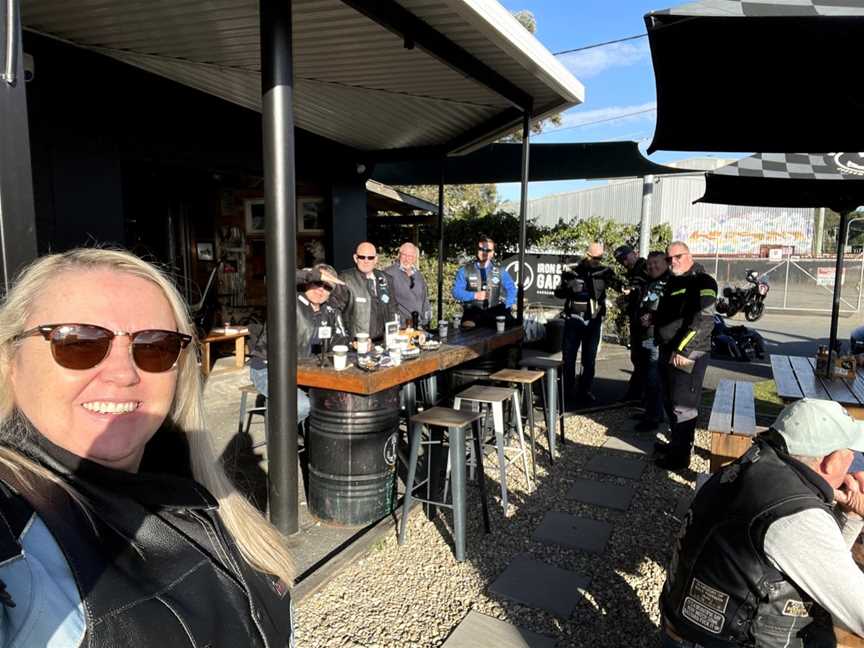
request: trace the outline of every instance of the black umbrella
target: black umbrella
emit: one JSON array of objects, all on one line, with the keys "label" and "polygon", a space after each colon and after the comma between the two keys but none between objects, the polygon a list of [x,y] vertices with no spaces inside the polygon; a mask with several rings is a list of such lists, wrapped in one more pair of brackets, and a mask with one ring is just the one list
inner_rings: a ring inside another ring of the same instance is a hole
[{"label": "black umbrella", "polygon": [[840,213],[840,222],[837,237],[837,251],[829,348],[834,349],[836,344],[842,271],[849,213],[864,203],[864,153],[796,154],[767,153],[755,155],[706,173],[706,192],[699,202],[775,207],[829,207]]},{"label": "black umbrella", "polygon": [[645,15],[657,88],[657,125],[649,153],[657,149],[703,151],[823,152],[854,148],[864,149],[864,86],[857,71],[864,34],[864,0],[702,0]]}]

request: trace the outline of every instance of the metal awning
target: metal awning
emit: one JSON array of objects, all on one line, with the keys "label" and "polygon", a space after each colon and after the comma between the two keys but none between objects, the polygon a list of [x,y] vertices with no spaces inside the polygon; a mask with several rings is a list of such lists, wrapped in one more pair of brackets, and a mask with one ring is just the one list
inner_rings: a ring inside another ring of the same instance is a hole
[{"label": "metal awning", "polygon": [[[531,144],[529,181],[542,181],[585,179],[599,179],[693,172],[657,164],[642,156],[636,142],[602,142],[598,143]],[[522,146],[515,143],[489,145],[463,156],[454,156],[446,159],[444,177],[445,184],[476,184],[520,181]],[[422,185],[437,184],[441,177],[441,166],[438,160],[421,160],[377,163],[371,175],[380,182],[399,185]]]},{"label": "metal awning", "polygon": [[367,201],[370,211],[381,212],[393,212],[401,214],[410,214],[416,212],[437,213],[438,205],[427,201],[371,179],[366,181]]},{"label": "metal awning", "polygon": [[[370,151],[443,146],[447,152],[492,140],[519,125],[523,108],[536,119],[583,102],[584,88],[497,0],[293,0],[294,32],[295,113],[296,126],[355,148]],[[261,110],[258,0],[32,0],[21,0],[24,28],[91,50],[254,110]]]}]

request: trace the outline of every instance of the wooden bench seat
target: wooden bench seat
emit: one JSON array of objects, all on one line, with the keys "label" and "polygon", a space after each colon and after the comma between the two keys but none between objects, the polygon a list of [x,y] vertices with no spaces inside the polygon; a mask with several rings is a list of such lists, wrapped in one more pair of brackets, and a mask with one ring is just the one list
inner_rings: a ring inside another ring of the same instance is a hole
[{"label": "wooden bench seat", "polygon": [[755,415],[755,400],[752,383],[744,381],[736,381],[725,379],[720,381],[715,394],[708,427],[711,434],[711,447],[710,472],[714,472],[724,465],[736,459],[749,449],[754,436],[765,428],[756,426]]}]

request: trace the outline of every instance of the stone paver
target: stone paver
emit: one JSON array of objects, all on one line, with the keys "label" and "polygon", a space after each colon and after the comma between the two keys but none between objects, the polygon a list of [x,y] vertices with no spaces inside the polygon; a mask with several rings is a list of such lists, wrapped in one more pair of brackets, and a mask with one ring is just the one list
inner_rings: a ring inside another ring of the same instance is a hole
[{"label": "stone paver", "polygon": [[580,590],[588,586],[590,579],[567,570],[562,569],[532,558],[527,554],[519,554],[489,588],[490,592],[528,606],[548,611],[563,619],[569,618],[582,596]]},{"label": "stone paver", "polygon": [[623,486],[606,482],[601,482],[591,479],[576,479],[573,486],[567,493],[567,497],[586,503],[619,510],[627,510],[635,494],[635,489],[631,486]]},{"label": "stone paver", "polygon": [[477,648],[483,646],[499,648],[555,648],[556,643],[555,639],[526,630],[486,615],[471,611],[460,623],[441,648]]},{"label": "stone paver", "polygon": [[584,469],[589,471],[621,477],[628,479],[639,480],[647,464],[643,461],[638,459],[602,454],[598,454],[593,457],[584,465]]},{"label": "stone paver", "polygon": [[563,512],[552,511],[547,513],[533,535],[533,539],[546,544],[556,544],[601,554],[611,534],[612,526],[608,522],[579,517]]}]

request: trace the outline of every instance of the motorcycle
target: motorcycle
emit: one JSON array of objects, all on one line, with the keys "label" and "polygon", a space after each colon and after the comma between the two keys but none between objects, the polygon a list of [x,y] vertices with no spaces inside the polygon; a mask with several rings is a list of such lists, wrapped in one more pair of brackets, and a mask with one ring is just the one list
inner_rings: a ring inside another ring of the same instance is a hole
[{"label": "motorcycle", "polygon": [[755,357],[762,360],[765,356],[764,341],[760,333],[742,325],[729,327],[722,316],[715,314],[711,340],[711,349],[712,357],[720,357],[743,361],[748,361]]},{"label": "motorcycle", "polygon": [[744,287],[732,287],[728,286],[723,289],[723,296],[718,299],[715,308],[717,312],[724,316],[731,317],[742,311],[747,321],[754,322],[760,319],[764,312],[764,302],[770,290],[769,284],[766,276],[760,276],[756,270],[747,270],[746,281],[751,285]]}]

